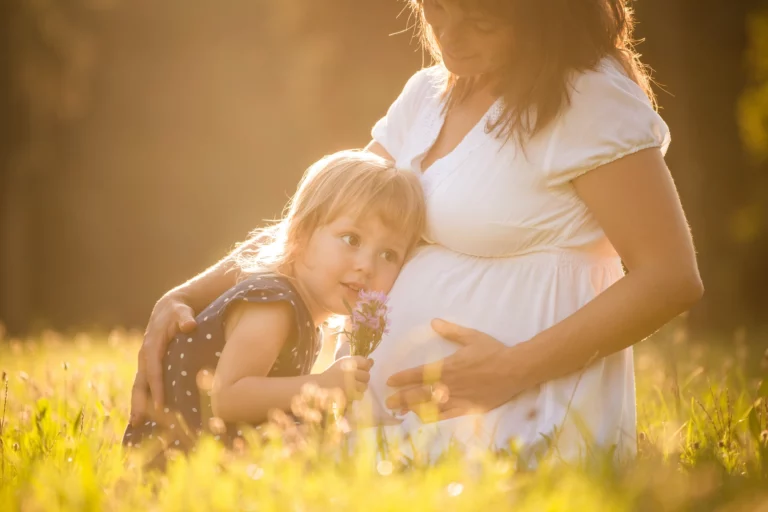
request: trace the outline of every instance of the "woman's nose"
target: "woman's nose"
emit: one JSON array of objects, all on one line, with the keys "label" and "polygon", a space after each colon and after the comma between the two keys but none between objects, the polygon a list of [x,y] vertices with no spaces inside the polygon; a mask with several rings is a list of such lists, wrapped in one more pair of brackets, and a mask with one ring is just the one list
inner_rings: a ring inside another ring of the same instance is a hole
[{"label": "woman's nose", "polygon": [[437,37],[442,47],[447,47],[455,51],[460,50],[463,43],[463,32],[460,26],[454,22],[447,23],[438,30]]}]

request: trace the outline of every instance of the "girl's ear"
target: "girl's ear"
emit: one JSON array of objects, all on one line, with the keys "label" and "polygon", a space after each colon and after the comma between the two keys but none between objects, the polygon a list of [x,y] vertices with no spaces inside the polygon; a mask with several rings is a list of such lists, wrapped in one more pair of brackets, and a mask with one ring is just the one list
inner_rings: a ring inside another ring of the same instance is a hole
[{"label": "girl's ear", "polygon": [[311,237],[311,233],[308,233],[306,229],[300,229],[295,232],[292,238],[289,243],[291,252],[295,258],[301,251],[301,249],[306,247],[309,242]]},{"label": "girl's ear", "polygon": [[307,247],[311,237],[311,231],[305,227],[300,227],[291,233],[286,243],[286,248],[288,267],[289,271],[293,272],[295,263],[301,260],[303,251],[303,249]]}]

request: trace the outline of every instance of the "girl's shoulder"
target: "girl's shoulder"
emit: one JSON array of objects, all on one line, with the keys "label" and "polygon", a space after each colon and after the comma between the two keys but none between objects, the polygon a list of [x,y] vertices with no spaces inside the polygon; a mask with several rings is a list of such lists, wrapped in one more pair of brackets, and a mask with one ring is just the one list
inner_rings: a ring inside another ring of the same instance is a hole
[{"label": "girl's shoulder", "polygon": [[297,322],[307,323],[310,319],[309,312],[301,297],[289,278],[277,274],[265,272],[251,275],[243,279],[216,299],[204,310],[198,316],[198,323],[206,322],[214,318],[223,319],[233,305],[282,303],[290,307]]},{"label": "girl's shoulder", "polygon": [[268,272],[255,273],[244,278],[231,288],[228,292],[236,295],[242,295],[251,299],[255,298],[259,300],[267,301],[274,298],[281,300],[300,299],[299,295],[290,278],[276,273]]}]

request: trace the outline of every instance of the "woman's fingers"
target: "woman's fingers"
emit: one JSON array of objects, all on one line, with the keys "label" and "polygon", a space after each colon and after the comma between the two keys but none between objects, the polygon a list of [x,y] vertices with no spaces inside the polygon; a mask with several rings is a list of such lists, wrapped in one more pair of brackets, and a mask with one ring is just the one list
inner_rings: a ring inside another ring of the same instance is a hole
[{"label": "woman's fingers", "polygon": [[387,398],[386,403],[386,407],[393,410],[399,410],[405,408],[410,408],[416,405],[432,401],[432,391],[429,385],[418,385],[402,389],[396,393]]},{"label": "woman's fingers", "polygon": [[440,380],[445,366],[453,356],[448,356],[447,358],[439,360],[419,366],[407,369],[392,375],[387,381],[387,385],[391,387],[406,387],[415,385],[419,385],[425,382],[436,382]]},{"label": "woman's fingers", "polygon": [[440,411],[437,418],[439,420],[446,420],[455,418],[469,414],[466,409],[459,407],[453,407],[448,409]]},{"label": "woman's fingers", "polygon": [[134,427],[138,427],[138,426],[147,413],[147,404],[148,400],[147,389],[147,383],[143,373],[137,372],[132,390],[131,399],[130,424]]},{"label": "woman's fingers", "polygon": [[[192,308],[184,304],[177,304],[176,307],[177,324],[178,332],[187,333],[192,331],[197,325]],[[172,338],[177,333],[173,333],[168,339]]]},{"label": "woman's fingers", "polygon": [[179,332],[188,332],[194,329],[196,325],[192,308],[180,301],[174,299],[169,295],[165,295],[155,306],[150,317],[138,358],[138,369],[131,395],[131,423],[138,422],[148,414],[149,400],[153,401],[156,410],[162,410],[164,398],[163,381],[163,356],[171,339]]},{"label": "woman's fingers", "polygon": [[454,418],[456,417],[487,412],[488,411],[473,403],[466,400],[458,399],[449,399],[444,403],[438,405],[440,411],[438,419],[441,420]]},{"label": "woman's fingers", "polygon": [[394,374],[387,379],[387,385],[391,387],[401,387],[414,385],[423,381],[424,371],[423,365],[418,367],[410,368]]},{"label": "woman's fingers", "polygon": [[153,311],[140,353],[140,365],[143,361],[143,369],[155,408],[161,411],[164,400],[163,377],[162,363],[164,354],[170,341],[180,332],[189,332],[197,326],[194,317],[194,312],[191,307],[177,300],[167,301],[160,300]]},{"label": "woman's fingers", "polygon": [[447,400],[445,403],[435,402],[429,405],[415,405],[412,409],[419,417],[422,422],[427,423],[438,421],[447,420],[469,415],[482,413],[481,410],[462,400]]},{"label": "woman's fingers", "polygon": [[149,340],[149,343],[145,337],[146,345],[142,347],[141,351],[144,365],[144,371],[154,405],[157,410],[162,409],[163,405],[164,392],[163,387],[162,352],[165,348],[165,344],[161,345],[158,341]]}]

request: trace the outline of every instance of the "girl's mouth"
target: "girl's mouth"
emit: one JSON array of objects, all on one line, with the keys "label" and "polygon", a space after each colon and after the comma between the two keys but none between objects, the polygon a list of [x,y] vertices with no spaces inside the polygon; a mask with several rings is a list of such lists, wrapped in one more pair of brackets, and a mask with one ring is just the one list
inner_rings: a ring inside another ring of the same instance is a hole
[{"label": "girl's mouth", "polygon": [[344,287],[350,290],[355,293],[360,293],[358,292],[364,288],[360,285],[355,283],[341,283]]}]

